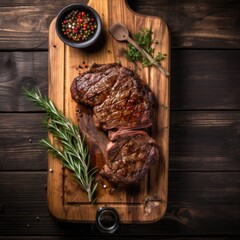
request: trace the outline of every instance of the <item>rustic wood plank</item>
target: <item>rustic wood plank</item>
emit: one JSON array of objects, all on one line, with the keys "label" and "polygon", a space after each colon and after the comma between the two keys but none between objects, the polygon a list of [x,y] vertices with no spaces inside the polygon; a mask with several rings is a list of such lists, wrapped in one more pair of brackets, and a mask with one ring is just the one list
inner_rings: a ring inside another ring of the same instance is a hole
[{"label": "rustic wood plank", "polygon": [[[169,199],[167,212],[162,220],[153,224],[139,224],[123,225],[122,231],[118,235],[123,237],[132,236],[174,236],[179,235],[183,236],[202,235],[231,235],[235,236],[240,234],[240,219],[239,200],[240,192],[239,185],[240,181],[239,177],[239,173],[233,172],[171,172],[169,178]],[[47,201],[45,185],[47,180],[45,172],[0,172],[0,187],[1,191],[0,200],[0,236],[7,235],[25,236],[36,235],[41,236],[56,235],[71,236],[81,235],[81,237],[93,236],[97,234],[91,230],[92,224],[82,224],[64,223],[56,222],[49,214],[47,208]]]},{"label": "rustic wood plank", "polygon": [[[227,50],[173,50],[171,60],[172,64],[171,89],[171,97],[170,106],[172,110],[197,109],[226,109],[235,110],[240,109],[240,93],[239,82],[240,70],[238,62],[240,58],[240,51]],[[1,65],[0,78],[0,112],[21,111],[39,111],[39,108],[28,102],[21,93],[23,87],[34,87],[40,88],[43,94],[47,96],[48,75],[47,77],[48,67],[47,52],[2,52],[0,56]]]},{"label": "rustic wood plank", "polygon": [[23,88],[39,88],[43,94],[47,95],[47,52],[1,52],[0,57],[1,66],[0,77],[0,111],[10,112],[15,111],[39,111],[39,108],[36,107],[26,99],[23,95]]},{"label": "rustic wood plank", "polygon": [[171,109],[240,109],[240,93],[239,82],[240,70],[239,65],[240,51],[228,50],[227,51],[221,50],[202,50],[180,51],[172,51],[172,68],[171,91]]},{"label": "rustic wood plank", "polygon": [[[170,138],[170,171],[240,171],[240,163],[238,160],[240,156],[239,132],[240,126],[240,111],[217,111],[213,112],[205,111],[171,111]],[[41,120],[45,114],[37,113],[2,113],[0,116],[0,170],[45,170],[47,167],[47,152],[39,145],[38,141],[47,136],[46,130],[42,127]]]},{"label": "rustic wood plank", "polygon": [[240,164],[239,160],[240,156],[240,111],[233,112],[229,111],[218,112],[220,111],[192,111],[188,112],[184,111],[178,112],[171,111],[170,138],[170,165],[169,169],[176,171],[182,170],[191,171],[240,171]]},{"label": "rustic wood plank", "polygon": [[4,114],[0,114],[0,171],[7,170],[45,170],[47,167],[47,153],[45,149],[39,145],[39,140],[47,137],[47,131],[42,125],[41,121],[44,117],[44,114],[30,114],[26,113],[10,114],[6,113]]},{"label": "rustic wood plank", "polygon": [[[128,0],[130,7],[135,11],[142,14],[149,15],[158,16],[164,19],[170,27],[172,34],[172,47],[177,48],[239,48],[240,44],[239,18],[240,4],[238,0],[226,1],[207,0],[203,2],[190,1],[186,0],[177,2],[153,0],[152,1],[136,0]],[[60,0],[54,3],[54,8],[51,0],[44,1],[39,1],[35,0],[31,2],[16,0],[10,2],[5,0],[0,2],[0,15],[1,23],[4,27],[0,32],[0,49],[47,49],[48,45],[48,28],[52,20],[63,7],[71,3],[77,2],[72,0]],[[79,2],[88,2],[83,0]]]},{"label": "rustic wood plank", "polygon": [[[30,2],[25,0],[24,1],[16,0],[10,2],[6,0],[2,0],[0,4],[0,13],[1,25],[5,28],[1,28],[0,35],[0,49],[48,49],[48,29],[51,22],[57,15],[60,10],[67,5],[77,1],[71,0],[60,0],[53,3],[51,0],[41,1],[35,0]],[[81,2],[87,2],[86,0],[82,0]]]},{"label": "rustic wood plank", "polygon": [[158,16],[165,20],[167,24],[168,24],[172,34],[172,47],[175,48],[240,48],[240,42],[239,19],[240,6],[240,2],[236,0],[227,1],[223,0],[219,0],[191,1],[187,0],[179,1],[168,1],[158,0],[152,1],[138,0],[128,1],[131,8],[135,11],[142,14]]}]

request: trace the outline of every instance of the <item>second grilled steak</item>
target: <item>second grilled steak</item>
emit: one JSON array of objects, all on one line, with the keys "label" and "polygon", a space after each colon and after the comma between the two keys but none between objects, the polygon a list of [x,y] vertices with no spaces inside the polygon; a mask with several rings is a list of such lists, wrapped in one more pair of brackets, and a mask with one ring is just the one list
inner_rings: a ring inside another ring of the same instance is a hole
[{"label": "second grilled steak", "polygon": [[106,163],[100,173],[100,175],[108,179],[112,183],[118,186],[133,184],[143,179],[146,174],[149,170],[151,166],[158,161],[159,157],[159,152],[157,146],[155,142],[145,131],[137,130],[121,130],[109,135],[111,142],[107,145],[107,149],[108,159]]}]

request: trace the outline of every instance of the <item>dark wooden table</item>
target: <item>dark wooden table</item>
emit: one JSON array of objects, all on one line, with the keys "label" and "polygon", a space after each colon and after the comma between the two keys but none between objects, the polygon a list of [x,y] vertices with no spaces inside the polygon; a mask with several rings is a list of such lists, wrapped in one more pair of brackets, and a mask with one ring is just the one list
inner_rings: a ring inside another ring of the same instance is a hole
[{"label": "dark wooden table", "polygon": [[41,125],[41,119],[45,115],[25,99],[22,94],[23,86],[38,87],[46,95],[48,87],[48,28],[51,21],[64,6],[77,1],[71,0],[46,1],[1,0],[0,5],[0,198],[0,239],[68,239],[135,239],[232,239],[240,237],[240,2],[236,0],[206,0],[202,1],[186,0],[181,1],[151,0],[128,0],[130,7],[138,13],[162,17],[169,25],[172,40],[171,63],[171,116],[168,208],[164,218],[157,223],[146,225],[124,225],[120,233],[107,237],[92,231],[92,224],[63,223],[55,221],[48,212],[46,195],[47,153],[38,143],[40,139],[46,137],[47,133]]}]

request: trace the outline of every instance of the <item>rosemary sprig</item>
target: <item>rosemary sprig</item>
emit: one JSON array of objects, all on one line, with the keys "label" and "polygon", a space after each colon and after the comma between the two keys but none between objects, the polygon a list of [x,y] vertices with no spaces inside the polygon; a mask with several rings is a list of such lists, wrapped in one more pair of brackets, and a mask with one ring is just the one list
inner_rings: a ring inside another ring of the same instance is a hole
[{"label": "rosemary sprig", "polygon": [[[143,48],[155,61],[159,63],[166,58],[167,55],[160,52],[157,53],[155,57],[154,54],[154,48],[152,48],[152,32],[151,30],[147,28],[148,29],[140,29],[137,33],[133,34],[133,38],[139,46]],[[127,49],[123,49],[126,59],[131,62],[135,62],[134,63],[138,62],[142,63],[143,67],[147,67],[152,65],[152,63],[141,54],[132,44],[128,44],[128,45]]]},{"label": "rosemary sprig", "polygon": [[93,184],[95,175],[97,168],[90,168],[90,157],[87,146],[86,146],[84,137],[80,135],[79,127],[72,122],[71,119],[65,117],[63,113],[58,110],[54,105],[51,100],[46,97],[42,97],[41,93],[39,89],[35,90],[30,90],[24,89],[24,94],[35,104],[41,108],[46,111],[47,115],[43,122],[44,124],[52,134],[54,140],[54,144],[52,144],[49,138],[40,140],[40,143],[44,145],[48,150],[49,152],[53,154],[62,161],[63,166],[71,170],[75,179],[82,187],[87,193],[89,202],[93,202],[93,196],[96,190],[98,183]]}]

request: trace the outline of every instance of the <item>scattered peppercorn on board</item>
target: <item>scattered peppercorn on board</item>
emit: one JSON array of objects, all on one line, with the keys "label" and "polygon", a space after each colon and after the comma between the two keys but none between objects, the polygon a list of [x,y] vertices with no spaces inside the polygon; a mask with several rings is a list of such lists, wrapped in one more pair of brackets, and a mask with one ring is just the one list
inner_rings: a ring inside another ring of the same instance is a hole
[{"label": "scattered peppercorn on board", "polygon": [[[158,144],[160,151],[160,159],[159,163],[153,166],[148,174],[138,188],[127,190],[120,190],[113,187],[108,182],[97,175],[96,180],[99,183],[96,195],[96,200],[94,204],[89,203],[86,194],[81,188],[73,179],[70,172],[62,166],[60,162],[54,157],[49,154],[48,159],[48,202],[49,210],[56,219],[64,221],[91,222],[95,221],[96,213],[98,208],[107,206],[115,208],[119,214],[120,222],[125,223],[147,223],[154,222],[162,218],[165,212],[167,205],[168,179],[169,144],[170,82],[170,78],[163,75],[154,67],[143,68],[139,65],[140,69],[137,72],[143,80],[147,82],[154,94],[157,102],[154,115],[154,124],[151,130],[151,135]],[[70,90],[70,86],[74,78],[81,72],[87,71],[93,63],[103,64],[121,61],[122,65],[134,69],[134,64],[128,62],[122,54],[122,48],[127,48],[127,43],[122,42],[118,42],[112,37],[108,31],[109,27],[116,22],[120,22],[127,26],[131,34],[138,32],[142,28],[150,28],[153,32],[154,47],[156,52],[161,52],[167,55],[166,59],[162,61],[162,66],[170,73],[170,43],[168,27],[162,19],[156,17],[140,15],[132,11],[128,6],[125,0],[90,0],[88,5],[94,8],[99,14],[103,23],[103,29],[102,44],[97,51],[91,50],[75,49],[65,45],[58,37],[55,30],[55,23],[56,19],[54,19],[49,28],[49,98],[54,102],[57,107],[63,111],[65,115],[71,118],[77,123],[76,112],[76,103],[71,99]],[[88,110],[83,107],[81,111],[82,120],[81,123],[81,130],[86,136],[89,144],[91,156],[91,160],[97,167],[101,168],[104,163],[104,157],[100,148],[104,146],[98,143],[106,141],[106,136],[95,128]]]}]

